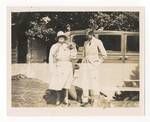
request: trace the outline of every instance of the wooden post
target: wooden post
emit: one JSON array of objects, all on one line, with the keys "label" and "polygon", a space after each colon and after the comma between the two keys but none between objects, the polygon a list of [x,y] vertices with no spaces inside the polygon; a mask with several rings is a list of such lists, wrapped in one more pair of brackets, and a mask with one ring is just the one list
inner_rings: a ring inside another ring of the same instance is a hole
[{"label": "wooden post", "polygon": [[28,38],[27,43],[27,51],[28,49],[26,57],[27,59],[27,63],[30,64],[31,62],[31,55],[30,44],[30,40]]}]

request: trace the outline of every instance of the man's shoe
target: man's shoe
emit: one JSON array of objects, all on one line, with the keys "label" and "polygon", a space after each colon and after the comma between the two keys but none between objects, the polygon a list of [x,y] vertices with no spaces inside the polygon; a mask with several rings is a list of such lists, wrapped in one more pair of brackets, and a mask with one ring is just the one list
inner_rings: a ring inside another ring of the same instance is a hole
[{"label": "man's shoe", "polygon": [[79,106],[84,107],[89,107],[91,105],[87,102],[83,103]]}]

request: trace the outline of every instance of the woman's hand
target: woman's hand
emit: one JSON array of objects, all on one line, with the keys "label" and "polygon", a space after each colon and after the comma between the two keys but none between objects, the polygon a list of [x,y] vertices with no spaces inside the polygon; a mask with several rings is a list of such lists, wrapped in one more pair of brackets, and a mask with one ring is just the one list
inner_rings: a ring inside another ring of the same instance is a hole
[{"label": "woman's hand", "polygon": [[76,48],[74,43],[70,42],[70,44],[69,42],[67,47],[71,50],[75,48]]}]

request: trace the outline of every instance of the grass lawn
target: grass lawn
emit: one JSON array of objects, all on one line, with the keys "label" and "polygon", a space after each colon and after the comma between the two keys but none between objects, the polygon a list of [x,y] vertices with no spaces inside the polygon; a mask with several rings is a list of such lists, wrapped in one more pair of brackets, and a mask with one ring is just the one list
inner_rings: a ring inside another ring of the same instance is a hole
[{"label": "grass lawn", "polygon": [[[12,107],[55,107],[55,105],[53,104],[46,104],[46,102],[43,98],[44,93],[45,95],[45,90],[48,89],[48,84],[44,82],[37,79],[24,77],[25,78],[16,78],[12,77]],[[100,99],[98,99],[97,107],[101,107],[105,108],[110,107],[138,107],[139,103],[138,101],[117,101],[113,100],[108,102],[108,101],[102,98]],[[70,100],[70,106],[68,107],[80,107],[80,103],[74,100]],[[64,107],[63,103],[61,106]]]}]

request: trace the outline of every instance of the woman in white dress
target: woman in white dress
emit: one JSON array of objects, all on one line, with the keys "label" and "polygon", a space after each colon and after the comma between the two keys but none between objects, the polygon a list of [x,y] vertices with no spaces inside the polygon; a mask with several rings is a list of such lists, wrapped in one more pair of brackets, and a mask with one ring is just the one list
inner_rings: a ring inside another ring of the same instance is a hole
[{"label": "woman in white dress", "polygon": [[75,59],[77,54],[77,51],[75,46],[67,42],[67,37],[64,32],[60,31],[59,31],[56,38],[58,42],[51,47],[50,52],[49,58],[50,70],[50,76],[49,89],[51,90],[55,90],[57,93],[56,105],[59,105],[60,103],[60,92],[63,88],[64,89],[66,90],[65,95],[64,103],[68,104],[68,90],[71,86],[73,78],[73,74],[72,59]]},{"label": "woman in white dress", "polygon": [[[80,106],[84,106],[88,104],[89,96],[89,90],[92,91],[92,98],[91,98],[93,102],[91,103],[94,103],[95,102],[100,91],[99,82],[99,76],[98,69],[100,65],[103,61],[106,56],[107,56],[106,51],[103,45],[102,41],[94,37],[94,33],[95,32],[91,31],[89,32],[88,33],[88,39],[85,43],[84,46],[84,58],[79,74],[80,72],[79,78],[80,86],[83,90],[82,100],[83,104]],[[99,53],[101,54],[99,57]]]}]

